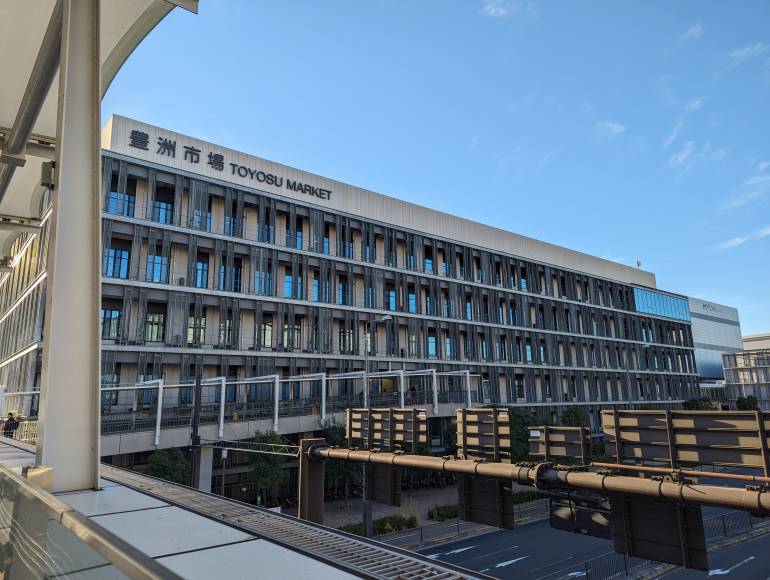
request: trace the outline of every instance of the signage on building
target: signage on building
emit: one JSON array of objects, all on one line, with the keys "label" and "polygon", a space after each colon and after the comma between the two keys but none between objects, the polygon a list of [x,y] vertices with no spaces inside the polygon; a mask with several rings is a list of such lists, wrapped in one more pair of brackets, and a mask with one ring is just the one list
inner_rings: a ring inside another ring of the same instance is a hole
[{"label": "signage on building", "polygon": [[[121,127],[112,126],[109,149],[143,159],[208,176],[251,186],[257,189],[279,190],[288,191],[323,200],[331,200],[333,193],[331,187],[303,180],[300,175],[313,178],[308,174],[267,162],[258,158],[216,146],[191,138],[114,115],[113,122]],[[274,166],[278,169],[272,172],[266,166]]]}]

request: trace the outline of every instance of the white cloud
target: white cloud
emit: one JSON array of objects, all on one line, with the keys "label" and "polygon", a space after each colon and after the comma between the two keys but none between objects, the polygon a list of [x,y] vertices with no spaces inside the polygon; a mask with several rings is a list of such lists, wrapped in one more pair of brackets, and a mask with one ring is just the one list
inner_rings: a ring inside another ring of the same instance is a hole
[{"label": "white cloud", "polygon": [[524,10],[531,14],[536,14],[536,8],[532,2],[525,2],[517,0],[482,0],[482,13],[492,18],[503,19],[513,16]]},{"label": "white cloud", "polygon": [[675,125],[663,144],[664,148],[668,148],[677,138],[680,132],[684,125],[684,121],[681,117]]},{"label": "white cloud", "polygon": [[685,170],[689,169],[690,165],[689,163],[692,152],[694,148],[694,141],[687,141],[680,150],[672,155],[669,160],[669,165],[675,168],[681,168]]},{"label": "white cloud", "polygon": [[612,139],[622,134],[626,131],[626,127],[622,124],[616,122],[606,121],[597,122],[596,128],[596,132],[600,139]]},{"label": "white cloud", "polygon": [[770,50],[770,46],[762,42],[758,42],[752,45],[748,45],[734,50],[730,52],[730,58],[733,63],[738,64],[742,63],[760,56],[766,53]]},{"label": "white cloud", "polygon": [[738,194],[727,200],[721,205],[719,209],[724,210],[729,210],[739,208],[764,198],[770,193],[770,175],[767,171],[770,167],[770,161],[756,162],[752,161],[751,165],[754,169],[754,174],[747,178],[742,184]]},{"label": "white cloud", "polygon": [[721,147],[717,149],[711,154],[711,159],[714,161],[719,161],[725,158],[727,154],[727,148],[723,147]]},{"label": "white cloud", "polygon": [[770,225],[769,225],[750,233],[732,238],[721,243],[716,246],[716,249],[723,250],[734,248],[742,245],[748,242],[758,240],[766,237],[770,237]]},{"label": "white cloud", "polygon": [[684,41],[696,41],[702,36],[703,32],[703,27],[701,23],[697,22],[690,27],[680,38]]},{"label": "white cloud", "polygon": [[686,111],[689,112],[695,112],[699,110],[702,106],[703,102],[703,99],[699,97],[690,102],[686,107]]}]

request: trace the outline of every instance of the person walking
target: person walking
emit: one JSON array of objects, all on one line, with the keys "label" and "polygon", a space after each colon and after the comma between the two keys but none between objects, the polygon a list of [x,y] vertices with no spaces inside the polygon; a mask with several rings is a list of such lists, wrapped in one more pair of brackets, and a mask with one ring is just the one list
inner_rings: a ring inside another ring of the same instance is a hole
[{"label": "person walking", "polygon": [[5,422],[3,428],[3,435],[6,437],[13,438],[14,432],[18,429],[19,425],[18,420],[14,417],[13,413],[8,413],[8,417]]}]

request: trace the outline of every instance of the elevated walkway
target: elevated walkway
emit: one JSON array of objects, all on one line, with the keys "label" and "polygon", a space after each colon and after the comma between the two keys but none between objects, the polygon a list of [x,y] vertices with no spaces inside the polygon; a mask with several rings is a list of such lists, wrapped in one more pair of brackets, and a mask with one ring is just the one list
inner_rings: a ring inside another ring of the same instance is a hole
[{"label": "elevated walkway", "polygon": [[[184,578],[211,578],[220,576],[225,569],[233,578],[268,577],[274,579],[307,580],[360,577],[373,578],[456,579],[485,577],[454,566],[436,562],[423,556],[256,507],[103,464],[100,490],[61,493],[54,495],[83,516],[152,559],[170,572]],[[86,553],[70,550],[66,570],[59,563],[56,572],[76,577],[116,573],[113,565]],[[33,464],[34,449],[25,443],[0,437],[0,464],[20,473],[22,466]],[[7,500],[9,485],[1,485],[0,499]],[[54,566],[42,557],[36,566]],[[19,550],[21,546],[11,545],[10,550]]]}]

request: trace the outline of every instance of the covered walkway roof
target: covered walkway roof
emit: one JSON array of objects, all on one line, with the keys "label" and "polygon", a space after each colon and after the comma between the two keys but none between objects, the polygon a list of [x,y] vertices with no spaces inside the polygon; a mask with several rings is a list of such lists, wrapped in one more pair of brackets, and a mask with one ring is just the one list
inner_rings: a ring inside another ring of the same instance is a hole
[{"label": "covered walkway roof", "polygon": [[[40,186],[42,163],[53,160],[57,129],[58,76],[61,32],[61,26],[50,26],[52,19],[61,21],[62,12],[60,0],[3,0],[0,4],[0,146],[0,258],[9,257],[10,248],[20,231],[35,231],[25,226],[35,224],[40,217],[39,204],[43,190]],[[118,71],[130,54],[149,32],[177,5],[196,13],[198,0],[101,0],[100,36],[101,91],[102,97]],[[2,216],[33,219],[7,219]]]}]

